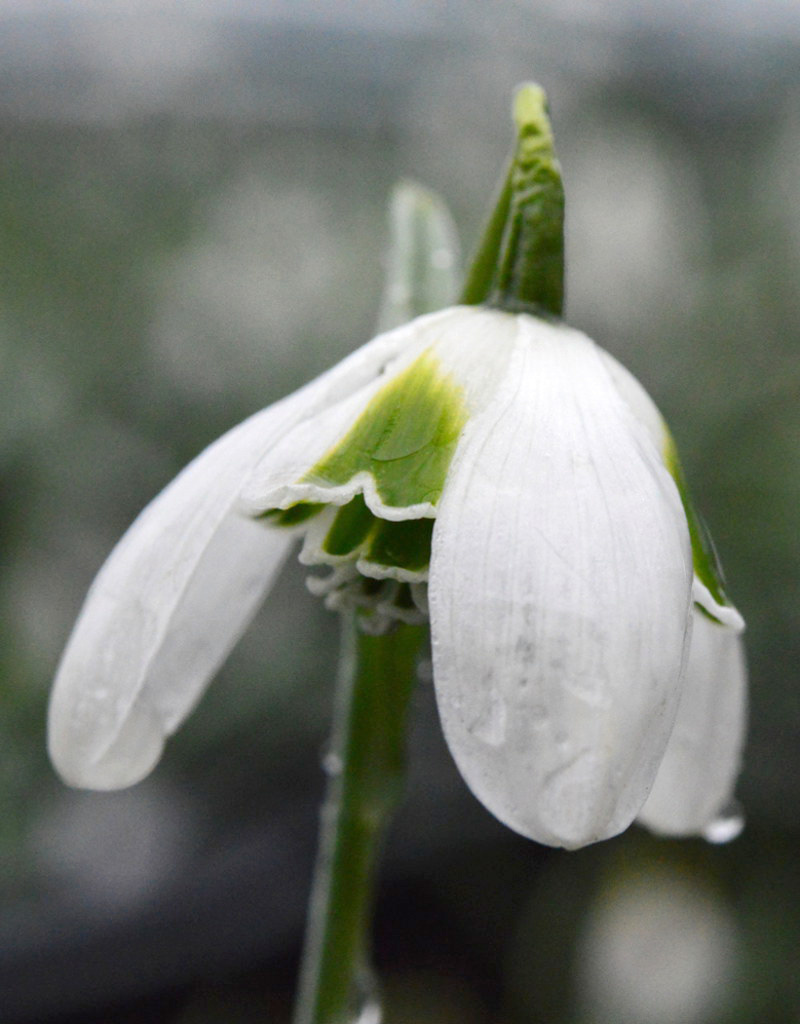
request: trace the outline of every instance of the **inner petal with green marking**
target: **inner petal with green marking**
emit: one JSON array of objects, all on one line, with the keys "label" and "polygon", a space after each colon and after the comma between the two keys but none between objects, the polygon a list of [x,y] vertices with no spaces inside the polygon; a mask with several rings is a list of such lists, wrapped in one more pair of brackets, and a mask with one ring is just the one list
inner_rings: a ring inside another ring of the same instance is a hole
[{"label": "inner petal with green marking", "polygon": [[[299,481],[315,485],[315,493],[331,491],[331,501],[301,502],[283,510],[273,509],[264,514],[273,525],[301,529],[305,534],[302,562],[334,567],[325,584],[326,604],[340,608],[348,603],[405,621],[416,621],[426,615],[424,587],[427,580],[433,522],[455,447],[468,415],[462,388],[441,366],[432,350],[428,350],[384,385],[346,433]],[[386,518],[371,509],[386,512]]]},{"label": "inner petal with green marking", "polygon": [[448,467],[457,441],[468,416],[461,387],[441,367],[433,352],[429,348],[409,366],[385,385],[364,411],[341,442],[337,443],[304,477],[305,481],[324,487],[338,487],[364,475],[364,488],[383,504],[398,509],[429,505],[431,510],[413,512],[408,518],[430,515],[442,492]]}]

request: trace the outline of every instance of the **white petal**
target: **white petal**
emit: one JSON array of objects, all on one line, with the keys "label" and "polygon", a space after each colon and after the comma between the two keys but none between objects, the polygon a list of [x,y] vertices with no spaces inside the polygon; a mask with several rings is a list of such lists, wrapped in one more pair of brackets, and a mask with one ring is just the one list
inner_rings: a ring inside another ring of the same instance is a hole
[{"label": "white petal", "polygon": [[[456,383],[470,412],[478,412],[493,392],[505,368],[515,335],[515,317],[509,314],[469,307],[457,307],[421,317],[383,338],[399,337],[403,343],[395,358],[386,364],[380,376],[369,380],[361,388],[299,423],[258,464],[243,491],[243,506],[256,514],[270,508],[287,508],[299,502],[320,502],[342,506],[360,492],[375,515],[388,520],[398,520],[434,516],[436,508],[430,502],[396,507],[384,503],[369,472],[360,472],[338,486],[303,480],[311,469],[344,438],[377,394],[428,349],[434,355],[438,368]],[[492,338],[491,359],[486,360],[487,336]]]},{"label": "white petal", "polygon": [[609,353],[602,349],[598,349],[602,360],[621,395],[633,413],[649,434],[657,451],[663,456],[669,437],[669,433],[666,423],[657,407],[648,393],[635,376]]},{"label": "white petal", "polygon": [[[393,512],[382,503],[369,473],[359,473],[340,486],[322,485],[302,479],[347,433],[375,396],[397,372],[406,367],[411,360],[411,353],[407,351],[392,363],[383,376],[372,380],[347,397],[299,423],[261,460],[242,492],[242,507],[254,513],[274,508],[286,509],[300,502],[323,503],[342,505],[362,491],[369,495],[368,503],[376,514],[389,518]],[[416,345],[412,353],[419,352]]]},{"label": "white petal", "polygon": [[496,391],[506,372],[517,336],[518,316],[497,310],[469,306],[452,308],[448,318],[430,332],[436,357],[443,370],[455,379],[461,388],[469,411],[473,416],[481,412]]},{"label": "white petal", "polygon": [[[667,425],[656,405],[636,378],[607,352],[600,350],[605,364],[620,393],[640,423],[645,427],[661,457],[673,444]],[[713,596],[705,584],[695,575],[693,586],[693,600],[700,605],[726,627],[737,632],[743,631],[745,627],[744,619],[732,604],[720,604]]]},{"label": "white petal", "polygon": [[302,417],[312,415],[325,403],[338,401],[373,377],[403,344],[395,331],[367,345],[293,395],[245,421],[203,452],[144,510],[113,551],[94,582],[59,666],[49,711],[49,745],[52,761],[65,780],[74,785],[104,789],[126,786],[144,778],[159,758],[165,737],[173,732],[194,706],[208,682],[248,624],[279,569],[292,537],[242,515],[238,508],[240,487],[259,457]]},{"label": "white petal", "polygon": [[693,600],[719,621],[724,627],[737,633],[743,632],[745,628],[745,622],[742,616],[736,608],[730,605],[723,605],[716,601],[706,585],[696,576],[693,583]]},{"label": "white petal", "polygon": [[731,800],[740,765],[746,721],[746,666],[742,638],[695,610],[693,631],[685,683],[676,721],[651,793],[639,815],[639,821],[655,832],[674,835],[699,834],[722,813]]},{"label": "white petal", "polygon": [[244,465],[252,460],[254,445],[260,449],[274,410],[268,410],[231,431],[192,462],[141,514],[111,554],[93,584],[61,661],[50,705],[49,734],[51,760],[68,783],[94,788],[115,788],[136,782],[150,771],[160,755],[164,740],[190,711],[209,680],[249,622],[281,564],[291,537],[234,511]]},{"label": "white petal", "polygon": [[680,693],[692,574],[689,535],[677,490],[649,438],[612,383],[596,347],[581,334],[526,317],[518,317],[520,335],[505,378],[491,404],[466,427],[453,462],[435,526],[429,591],[436,690],[446,738],[459,768],[476,796],[501,820],[523,834],[552,845],[576,847],[619,833],[632,821],[648,794],[672,727]]}]

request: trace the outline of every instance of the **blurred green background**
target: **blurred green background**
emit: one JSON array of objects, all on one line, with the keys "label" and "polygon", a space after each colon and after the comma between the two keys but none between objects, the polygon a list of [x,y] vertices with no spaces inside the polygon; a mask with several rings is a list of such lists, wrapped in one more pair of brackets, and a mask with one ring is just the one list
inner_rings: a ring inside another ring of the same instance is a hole
[{"label": "blurred green background", "polygon": [[98,795],[68,791],[53,777],[43,749],[47,690],[63,644],[93,575],[132,517],[190,457],[229,426],[329,365],[371,336],[380,298],[388,194],[397,178],[410,175],[439,191],[450,202],[467,251],[474,241],[510,141],[509,104],[514,84],[533,77],[548,89],[568,200],[568,316],[639,375],[672,424],[698,502],[712,526],[734,596],[745,616],[752,683],[750,738],[740,792],[749,825],[729,847],[654,839],[637,830],[575,854],[546,850],[505,830],[472,799],[451,763],[440,734],[429,681],[416,694],[408,800],[389,838],[377,907],[376,958],[386,989],[386,1024],[783,1024],[800,1021],[800,677],[800,457],[800,6],[778,0],[557,0],[312,2],[0,1],[0,1022],[288,1022],[314,848],[336,645],[336,622],[309,597],[294,565],[152,778],[128,792]]}]

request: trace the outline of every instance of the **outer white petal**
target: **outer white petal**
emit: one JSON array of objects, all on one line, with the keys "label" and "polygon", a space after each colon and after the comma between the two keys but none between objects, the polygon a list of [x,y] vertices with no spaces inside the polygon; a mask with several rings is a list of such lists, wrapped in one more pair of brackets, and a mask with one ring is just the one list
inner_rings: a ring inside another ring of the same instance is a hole
[{"label": "outer white petal", "polygon": [[635,376],[608,352],[598,348],[601,357],[620,394],[626,402],[633,413],[649,434],[655,447],[662,457],[668,442],[669,434],[666,423],[660,411],[648,393]]},{"label": "outer white petal", "polygon": [[[381,374],[335,404],[327,405],[314,416],[303,419],[268,452],[255,468],[242,493],[243,506],[256,514],[270,508],[287,508],[299,502],[322,502],[337,505],[346,504],[356,493],[362,493],[375,515],[388,520],[400,520],[435,515],[435,507],[429,503],[396,507],[383,503],[369,472],[359,473],[340,486],[321,485],[303,478],[348,432],[378,393],[428,349],[435,356],[439,369],[460,386],[467,407],[473,412],[479,410],[493,391],[506,366],[515,334],[515,317],[509,314],[472,307],[454,307],[417,319],[383,338],[402,337],[404,343],[394,359],[386,363]],[[491,359],[487,361],[487,337],[491,339]]]},{"label": "outer white petal", "polygon": [[242,507],[256,514],[270,508],[286,509],[300,502],[345,504],[356,494],[363,491],[370,506],[376,514],[382,514],[384,518],[394,518],[391,509],[384,505],[376,491],[371,476],[361,472],[340,486],[324,486],[302,479],[347,433],[375,396],[395,374],[405,368],[420,349],[417,339],[412,353],[407,350],[392,363],[381,377],[372,380],[337,403],[324,408],[315,415],[300,422],[261,460],[242,492]]},{"label": "outer white petal", "polygon": [[676,835],[700,834],[730,803],[740,766],[746,722],[746,666],[742,638],[695,610],[693,632],[684,689],[674,729],[669,741],[651,793],[639,815],[639,821],[655,832]]},{"label": "outer white petal", "polygon": [[705,584],[695,575],[693,586],[693,600],[718,620],[722,625],[736,633],[742,633],[745,628],[745,622],[740,612],[734,607],[730,605],[723,605],[716,601]]},{"label": "outer white petal", "polygon": [[680,693],[692,579],[690,542],[679,496],[650,439],[613,384],[597,348],[580,333],[519,316],[519,338],[503,382],[492,402],[467,426],[453,462],[435,526],[429,590],[436,690],[446,738],[459,768],[475,795],[505,824],[541,842],[574,848],[613,835],[629,826],[649,792],[673,725]]},{"label": "outer white petal", "polygon": [[49,712],[50,757],[65,780],[74,785],[106,789],[132,784],[148,773],[160,756],[164,740],[190,711],[208,681],[248,623],[283,560],[290,537],[234,511],[243,470],[275,416],[270,409],[234,429],[200,455],[143,511],[112,553],[93,584],[62,659],[55,681]]},{"label": "outer white petal", "polygon": [[[621,364],[608,353],[600,349],[603,359],[620,393],[640,422],[648,432],[662,457],[671,442],[667,426],[658,408],[638,380]],[[744,619],[736,608],[731,605],[722,605],[718,603],[708,589],[696,575],[693,584],[693,600],[721,622],[725,626],[737,632],[743,631],[745,626]]]},{"label": "outer white petal", "polygon": [[237,509],[241,485],[260,456],[299,420],[342,398],[376,375],[404,344],[403,332],[393,332],[370,343],[295,394],[245,421],[204,451],[142,512],[111,554],[92,586],[59,666],[49,709],[49,749],[54,765],[69,784],[108,790],[131,784],[144,777],[159,759],[166,736],[172,733],[191,710],[207,684],[249,622],[281,565],[291,536],[248,518]]}]

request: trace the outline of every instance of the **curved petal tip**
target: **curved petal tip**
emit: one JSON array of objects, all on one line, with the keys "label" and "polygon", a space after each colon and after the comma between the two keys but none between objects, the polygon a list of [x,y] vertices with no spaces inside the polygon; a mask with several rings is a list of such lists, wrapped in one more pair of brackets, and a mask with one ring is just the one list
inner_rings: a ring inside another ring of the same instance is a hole
[{"label": "curved petal tip", "polygon": [[[739,815],[724,814],[729,808],[740,767],[747,713],[746,689],[747,671],[741,635],[708,618],[703,612],[695,609],[691,645],[684,687],[675,724],[651,792],[638,817],[639,822],[656,833],[667,835],[704,835],[712,838],[715,831],[725,831]],[[720,823],[720,829],[711,828],[714,823]]]},{"label": "curved petal tip", "polygon": [[48,742],[49,755],[54,766],[65,783],[73,787],[97,790],[114,790],[133,785],[146,777],[159,761],[164,748],[165,736],[163,724],[157,716],[138,705],[131,708],[112,746],[100,757],[82,756],[83,752],[75,745],[67,721],[62,720],[62,710],[56,702],[51,707]]}]

